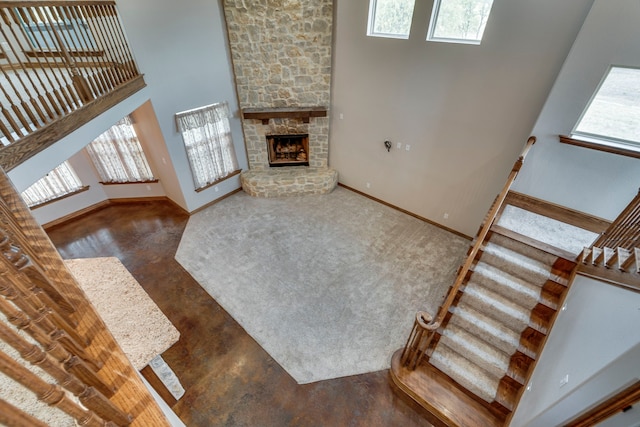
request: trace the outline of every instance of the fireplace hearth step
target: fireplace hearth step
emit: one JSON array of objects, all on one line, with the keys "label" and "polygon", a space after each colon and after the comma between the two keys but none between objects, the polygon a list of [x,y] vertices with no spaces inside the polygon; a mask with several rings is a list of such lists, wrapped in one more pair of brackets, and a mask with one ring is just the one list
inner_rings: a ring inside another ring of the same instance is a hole
[{"label": "fireplace hearth step", "polygon": [[260,197],[274,197],[291,196],[307,194],[324,194],[329,193],[334,189],[337,184],[338,178],[338,173],[335,169],[327,168],[297,167],[280,167],[280,168],[264,170],[251,170],[243,171],[240,177],[243,190],[251,196]]}]

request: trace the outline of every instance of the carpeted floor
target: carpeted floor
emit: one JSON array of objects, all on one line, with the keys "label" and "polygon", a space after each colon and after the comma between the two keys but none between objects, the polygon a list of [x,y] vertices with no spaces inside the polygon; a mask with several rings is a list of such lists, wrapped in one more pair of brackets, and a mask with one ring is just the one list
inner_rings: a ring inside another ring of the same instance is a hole
[{"label": "carpeted floor", "polygon": [[239,193],[191,217],[175,257],[194,277],[297,382],[304,383],[386,369],[394,351],[404,345],[416,312],[420,310],[435,311],[455,278],[455,272],[464,259],[469,241],[344,189],[339,187],[329,195],[269,199],[255,198]]}]

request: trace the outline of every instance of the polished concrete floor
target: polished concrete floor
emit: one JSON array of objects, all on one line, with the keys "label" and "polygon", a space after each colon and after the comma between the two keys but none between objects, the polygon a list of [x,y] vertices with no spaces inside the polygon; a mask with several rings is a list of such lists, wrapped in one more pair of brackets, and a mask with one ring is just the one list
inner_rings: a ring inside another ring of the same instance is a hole
[{"label": "polished concrete floor", "polygon": [[177,374],[187,392],[172,408],[187,426],[415,426],[430,426],[421,408],[397,394],[389,382],[388,371],[384,371],[303,385],[298,385],[193,279],[173,258],[189,216],[167,202],[147,202],[113,205],[50,230],[50,236],[64,259],[109,256],[117,256],[181,333],[180,341],[162,355]]}]

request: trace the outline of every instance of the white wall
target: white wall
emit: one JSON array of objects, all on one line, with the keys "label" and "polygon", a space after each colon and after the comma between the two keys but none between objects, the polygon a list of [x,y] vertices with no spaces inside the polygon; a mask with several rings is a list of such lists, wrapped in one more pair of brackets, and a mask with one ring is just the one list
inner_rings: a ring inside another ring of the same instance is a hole
[{"label": "white wall", "polygon": [[[577,276],[566,299],[566,309],[560,312],[530,381],[531,389],[524,393],[510,427],[545,427],[558,426],[639,379],[640,343],[640,293],[620,288],[589,278]],[[569,375],[569,382],[561,388],[560,381],[565,375]]]},{"label": "white wall", "polygon": [[[232,178],[218,185],[218,192],[213,187],[196,194],[181,135],[176,130],[174,115],[178,112],[221,101],[228,101],[230,109],[234,116],[230,121],[233,140],[240,168],[247,169],[246,155],[226,38],[226,31],[221,7],[218,1],[202,0],[119,0],[117,4],[126,30],[129,42],[137,63],[148,85],[147,90],[165,142],[168,155],[166,167],[174,166],[178,186],[175,190],[165,187],[170,197],[188,211],[192,211],[239,187],[239,176]],[[184,201],[176,200],[174,194],[178,189]]]},{"label": "white wall", "polygon": [[[342,183],[420,215],[470,235],[474,234],[496,194],[500,191],[513,164],[523,147],[555,79],[593,0],[555,1],[495,0],[482,44],[478,46],[424,41],[433,1],[416,1],[410,40],[399,40],[366,36],[369,0],[343,0],[337,2],[333,79],[332,120],[330,142],[330,165],[339,171]],[[390,154],[383,145],[385,138],[395,143]],[[395,148],[398,142],[404,144],[400,150]],[[410,144],[411,150],[405,152],[405,144]],[[448,221],[443,218],[444,212],[449,214]]]},{"label": "white wall", "polygon": [[640,182],[640,160],[558,143],[558,135],[570,133],[610,65],[622,65],[640,67],[640,3],[636,0],[596,0],[583,26],[550,94],[533,130],[539,141],[520,174],[515,186],[516,190],[556,203],[613,220],[637,193]]}]

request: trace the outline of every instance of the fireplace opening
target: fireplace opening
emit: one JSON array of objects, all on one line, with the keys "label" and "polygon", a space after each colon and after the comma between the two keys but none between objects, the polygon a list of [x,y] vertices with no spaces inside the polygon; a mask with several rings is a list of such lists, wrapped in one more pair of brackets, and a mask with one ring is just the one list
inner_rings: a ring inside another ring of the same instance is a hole
[{"label": "fireplace opening", "polygon": [[272,167],[287,166],[309,166],[309,141],[308,134],[288,134],[286,135],[266,135],[269,154],[269,165]]}]

